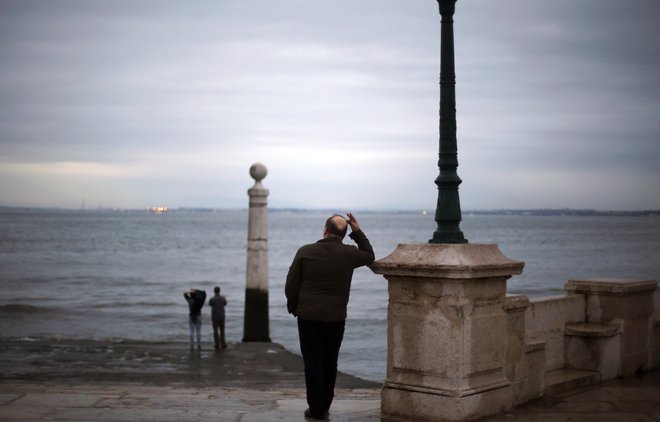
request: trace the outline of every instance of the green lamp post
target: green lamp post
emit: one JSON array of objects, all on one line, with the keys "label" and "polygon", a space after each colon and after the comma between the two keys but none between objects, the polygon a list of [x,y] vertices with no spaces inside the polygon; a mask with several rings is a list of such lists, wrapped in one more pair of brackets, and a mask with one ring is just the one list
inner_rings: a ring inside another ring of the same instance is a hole
[{"label": "green lamp post", "polygon": [[438,0],[441,19],[441,54],[439,130],[440,134],[439,145],[439,175],[434,182],[438,187],[438,198],[435,215],[437,227],[429,243],[445,243],[449,244],[468,243],[459,227],[461,220],[461,213],[458,187],[461,182],[456,170],[458,166],[456,128],[456,110],[455,87],[456,82],[454,60],[453,19],[456,0]]}]

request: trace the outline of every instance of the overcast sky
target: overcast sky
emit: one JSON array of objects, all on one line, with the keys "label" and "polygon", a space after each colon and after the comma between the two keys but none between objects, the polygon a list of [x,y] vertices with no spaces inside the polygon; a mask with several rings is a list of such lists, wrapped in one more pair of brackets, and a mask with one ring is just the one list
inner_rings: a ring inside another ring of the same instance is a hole
[{"label": "overcast sky", "polygon": [[[340,209],[434,209],[437,198],[437,178],[440,20],[436,0],[357,0],[61,1],[0,1],[0,205],[139,208],[157,205],[176,207],[246,207],[250,164],[262,161],[270,171],[263,184],[270,189],[270,206]],[[456,4],[455,35],[460,196],[463,209],[535,208],[660,209],[660,1],[654,0],[461,0]]]}]

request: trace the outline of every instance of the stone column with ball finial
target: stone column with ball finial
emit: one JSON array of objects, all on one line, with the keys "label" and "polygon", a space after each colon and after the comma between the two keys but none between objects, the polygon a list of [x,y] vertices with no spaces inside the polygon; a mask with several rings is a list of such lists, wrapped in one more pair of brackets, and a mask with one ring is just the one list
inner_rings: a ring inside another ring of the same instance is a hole
[{"label": "stone column with ball finial", "polygon": [[256,183],[248,190],[249,200],[248,240],[247,249],[246,286],[244,322],[244,329],[243,342],[270,342],[269,331],[268,269],[268,235],[267,212],[267,199],[269,192],[260,182],[267,176],[267,167],[260,163],[255,163],[250,168],[250,174]]}]

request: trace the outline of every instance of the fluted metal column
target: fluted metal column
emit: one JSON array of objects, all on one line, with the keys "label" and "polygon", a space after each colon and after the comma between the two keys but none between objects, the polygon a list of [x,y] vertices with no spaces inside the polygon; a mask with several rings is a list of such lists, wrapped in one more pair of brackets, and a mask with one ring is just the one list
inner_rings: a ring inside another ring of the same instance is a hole
[{"label": "fluted metal column", "polygon": [[429,243],[446,243],[453,244],[468,243],[459,227],[461,220],[461,213],[458,187],[461,182],[456,170],[458,166],[456,130],[456,110],[455,87],[456,82],[454,60],[453,18],[456,0],[438,0],[441,18],[441,54],[439,130],[440,134],[439,145],[439,175],[435,181],[438,188],[438,198],[435,216],[437,228]]}]

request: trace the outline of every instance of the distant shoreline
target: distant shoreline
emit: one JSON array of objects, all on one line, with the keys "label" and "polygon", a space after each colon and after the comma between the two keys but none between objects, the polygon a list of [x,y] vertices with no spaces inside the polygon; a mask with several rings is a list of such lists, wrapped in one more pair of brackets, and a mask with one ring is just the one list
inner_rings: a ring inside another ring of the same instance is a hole
[{"label": "distant shoreline", "polygon": [[638,210],[626,211],[604,210],[576,209],[531,209],[527,210],[523,209],[518,210],[514,209],[510,210],[486,210],[462,211],[463,215],[494,215],[545,216],[660,216],[660,210]]},{"label": "distant shoreline", "polygon": [[[529,216],[611,216],[615,217],[624,216],[647,216],[656,217],[660,216],[660,209],[656,210],[605,210],[564,208],[560,209],[544,209],[502,209],[480,210],[461,210],[464,216],[476,215]],[[133,209],[108,208],[80,209],[49,207],[0,206],[0,214],[19,213],[62,213],[66,212],[93,213],[106,213],[110,212],[123,213],[137,212],[142,213],[154,213],[150,208],[141,209],[137,208]],[[207,213],[215,213],[231,211],[247,211],[247,208],[216,208],[194,207],[167,208],[166,213],[184,213],[188,212]],[[391,213],[433,215],[433,210],[409,210],[361,209],[357,212],[370,213]],[[284,208],[270,207],[269,212],[335,212],[337,210],[304,208]]]}]

